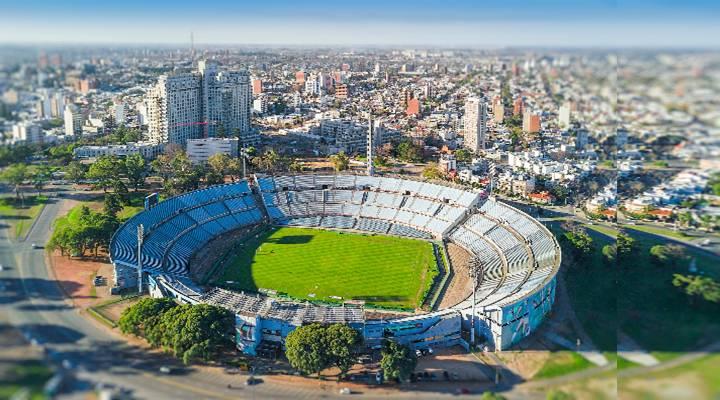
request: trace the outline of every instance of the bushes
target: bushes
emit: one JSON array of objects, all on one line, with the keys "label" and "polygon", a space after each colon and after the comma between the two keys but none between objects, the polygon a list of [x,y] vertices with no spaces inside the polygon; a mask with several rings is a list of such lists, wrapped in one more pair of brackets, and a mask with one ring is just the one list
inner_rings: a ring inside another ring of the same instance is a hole
[{"label": "bushes", "polygon": [[178,305],[169,299],[157,299],[147,298],[140,301],[124,311],[119,321],[121,332],[144,336],[153,347],[161,347],[172,352],[186,364],[198,359],[207,361],[214,355],[232,345],[232,333],[234,326],[234,318],[230,312],[222,308],[205,304],[193,305]]}]

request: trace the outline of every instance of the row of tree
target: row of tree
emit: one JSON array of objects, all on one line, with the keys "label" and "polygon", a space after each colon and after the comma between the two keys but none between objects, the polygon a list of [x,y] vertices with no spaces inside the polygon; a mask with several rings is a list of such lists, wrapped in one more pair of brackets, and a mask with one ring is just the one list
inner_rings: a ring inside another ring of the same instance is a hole
[{"label": "row of tree", "polygon": [[[84,257],[89,250],[96,258],[100,249],[108,249],[112,236],[120,224],[116,216],[116,211],[110,211],[106,210],[101,212],[91,210],[86,206],[82,206],[77,213],[72,212],[67,216],[57,220],[50,239],[47,244],[47,248],[52,251],[60,249],[61,255],[66,255]],[[119,200],[113,197],[108,205],[115,210],[119,209],[116,204]]]},{"label": "row of tree", "polygon": [[217,355],[232,348],[233,339],[234,319],[232,313],[223,308],[205,304],[191,305],[179,305],[172,300],[165,298],[159,299],[145,298],[123,311],[118,323],[120,330],[124,333],[144,337],[152,347],[163,349],[170,352],[187,364],[196,360],[208,361]]},{"label": "row of tree", "polygon": [[[337,367],[340,372],[339,378],[343,378],[356,362],[357,358],[362,346],[362,338],[358,332],[345,324],[336,324],[324,325],[316,323],[299,327],[290,333],[286,340],[286,355],[291,365],[304,374],[317,374],[319,378],[323,370],[332,367]],[[417,362],[415,355],[408,347],[388,340],[382,351],[381,367],[387,379],[402,381],[407,381],[414,370]]]}]

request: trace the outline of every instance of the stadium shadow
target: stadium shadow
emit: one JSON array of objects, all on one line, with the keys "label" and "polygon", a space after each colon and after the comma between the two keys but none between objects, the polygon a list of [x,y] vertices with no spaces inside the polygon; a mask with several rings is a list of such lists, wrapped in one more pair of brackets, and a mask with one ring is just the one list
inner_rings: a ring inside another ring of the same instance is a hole
[{"label": "stadium shadow", "polygon": [[57,285],[63,285],[63,287],[69,288],[72,293],[81,286],[73,281],[58,281],[36,278],[28,278],[24,279],[12,278],[5,278],[0,280],[0,305],[5,305],[15,303],[29,298],[53,301],[62,300],[66,298]]},{"label": "stadium shadow", "polygon": [[281,244],[304,244],[308,243],[313,240],[313,235],[292,235],[290,236],[284,236],[278,239],[269,238],[265,240],[270,243]]}]

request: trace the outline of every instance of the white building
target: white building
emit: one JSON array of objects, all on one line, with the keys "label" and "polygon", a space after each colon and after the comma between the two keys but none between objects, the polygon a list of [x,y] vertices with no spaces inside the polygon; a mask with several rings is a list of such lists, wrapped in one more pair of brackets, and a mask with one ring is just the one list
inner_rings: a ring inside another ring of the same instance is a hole
[{"label": "white building", "polygon": [[121,100],[117,100],[114,104],[114,119],[116,124],[120,125],[124,125],[126,121],[126,107],[125,103]]},{"label": "white building", "polygon": [[252,96],[252,91],[249,74],[245,71],[218,71],[217,62],[201,60],[198,64],[198,69],[202,77],[202,89],[203,121],[207,123],[206,128],[206,137],[214,137],[219,136],[219,131],[224,129],[224,136],[240,137],[245,142],[256,142],[258,138],[251,138],[250,120]]},{"label": "white building", "polygon": [[102,156],[114,156],[123,157],[135,154],[140,154],[147,159],[153,159],[164,152],[164,144],[151,142],[138,142],[136,143],[128,143],[124,145],[83,146],[78,147],[73,150],[74,158],[83,159],[95,159]]},{"label": "white building", "polygon": [[468,97],[465,103],[464,126],[464,146],[475,152],[485,148],[487,113],[487,104],[479,98],[475,97]]},{"label": "white building", "polygon": [[558,125],[560,129],[566,129],[570,126],[571,116],[571,108],[569,103],[565,102],[559,109],[558,116]]},{"label": "white building", "polygon": [[82,114],[77,106],[69,104],[65,107],[64,114],[64,118],[65,134],[69,136],[80,135],[82,134],[83,117]]},{"label": "white building", "polygon": [[267,112],[268,108],[267,102],[267,98],[264,96],[260,95],[255,99],[253,101],[253,111],[259,114],[263,114]]},{"label": "white building", "polygon": [[199,72],[166,76],[161,76],[157,84],[149,91],[147,99],[148,113],[148,135],[151,140],[161,143],[174,143],[185,145],[187,140],[205,137],[226,136],[239,137],[244,144],[256,144],[259,140],[259,135],[251,130],[250,120],[252,92],[248,73],[244,71],[218,71],[216,62],[206,61],[198,61]]},{"label": "white building", "polygon": [[43,142],[44,137],[44,133],[42,130],[41,125],[35,122],[24,121],[13,125],[12,134],[13,142],[38,143]]},{"label": "white building", "polygon": [[314,74],[307,76],[305,83],[305,93],[309,95],[320,95],[322,87],[322,77]]},{"label": "white building", "polygon": [[187,148],[186,152],[189,159],[194,163],[205,163],[212,156],[216,154],[225,154],[234,158],[238,157],[239,142],[239,138],[206,138],[204,139],[191,139],[187,141]]},{"label": "white building", "polygon": [[188,139],[202,137],[202,122],[201,87],[199,78],[197,74],[178,74],[169,76],[164,75],[160,77],[157,83],[148,93],[147,99],[148,135],[150,140],[159,143],[169,143],[185,145]]}]

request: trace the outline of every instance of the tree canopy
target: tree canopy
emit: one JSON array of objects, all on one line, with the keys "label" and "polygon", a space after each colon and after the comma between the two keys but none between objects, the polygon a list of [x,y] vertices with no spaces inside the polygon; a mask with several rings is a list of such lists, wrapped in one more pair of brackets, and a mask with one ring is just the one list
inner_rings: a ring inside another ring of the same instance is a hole
[{"label": "tree canopy", "polygon": [[316,374],[320,375],[321,371],[329,367],[334,366],[340,370],[340,376],[344,376],[356,361],[357,348],[361,342],[361,336],[357,331],[344,324],[323,325],[319,324],[311,324],[299,327],[290,333],[286,339],[286,355],[292,366],[305,374]]},{"label": "tree canopy", "polygon": [[187,364],[195,360],[208,360],[218,353],[227,349],[232,345],[232,333],[234,326],[234,319],[232,313],[223,308],[205,304],[192,305],[188,304],[178,305],[168,299],[142,299],[124,311],[119,321],[119,326],[123,332],[144,336],[153,347],[160,347],[172,352],[176,357],[180,358]]},{"label": "tree canopy", "polygon": [[401,381],[407,381],[417,365],[417,360],[415,355],[410,348],[392,341],[387,341],[382,351],[382,356],[380,364],[387,379],[395,379]]}]

